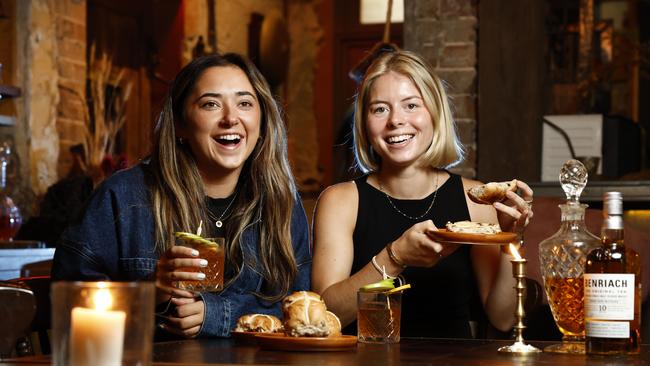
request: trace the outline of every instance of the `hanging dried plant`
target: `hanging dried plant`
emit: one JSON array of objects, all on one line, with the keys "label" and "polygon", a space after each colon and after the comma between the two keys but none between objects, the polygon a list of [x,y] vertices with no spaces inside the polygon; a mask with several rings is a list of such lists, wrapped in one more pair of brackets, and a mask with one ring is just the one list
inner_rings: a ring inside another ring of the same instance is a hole
[{"label": "hanging dried plant", "polygon": [[102,167],[106,160],[112,161],[115,151],[117,135],[126,121],[126,112],[125,107],[131,93],[132,83],[124,80],[125,69],[113,66],[112,59],[104,52],[100,57],[96,57],[96,46],[92,43],[88,64],[87,95],[85,99],[77,90],[66,88],[82,100],[85,123],[83,124],[84,132],[83,150],[84,154],[80,162],[82,170],[97,182],[102,180],[108,172]]},{"label": "hanging dried plant", "polygon": [[[106,157],[112,157],[114,153],[116,138],[126,120],[125,107],[131,91],[132,83],[123,80],[125,68],[113,68],[112,60],[105,52],[99,58],[95,58],[96,45],[92,44],[88,68],[89,72],[89,88],[88,113],[85,133],[84,150],[87,164],[92,167],[99,167]],[[108,90],[112,91],[107,95]]]}]

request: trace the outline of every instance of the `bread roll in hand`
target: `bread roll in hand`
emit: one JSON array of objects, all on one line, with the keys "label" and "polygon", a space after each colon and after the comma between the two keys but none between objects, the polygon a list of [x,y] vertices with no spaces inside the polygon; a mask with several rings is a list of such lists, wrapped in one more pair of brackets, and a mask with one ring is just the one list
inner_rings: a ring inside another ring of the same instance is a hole
[{"label": "bread roll in hand", "polygon": [[317,293],[306,291],[299,291],[287,296],[283,301],[282,307],[284,322],[284,330],[286,335],[296,337],[304,336],[307,337],[326,337],[330,335],[331,331],[328,325],[326,304]]},{"label": "bread roll in hand", "polygon": [[242,316],[238,319],[236,328],[233,330],[236,332],[249,332],[272,333],[282,332],[282,323],[278,318],[272,315],[262,314],[249,314]]},{"label": "bread roll in hand", "polygon": [[492,182],[482,185],[473,187],[467,190],[467,193],[470,199],[475,202],[481,204],[491,204],[505,200],[507,190],[508,191],[517,191],[516,179],[511,181],[501,182]]}]

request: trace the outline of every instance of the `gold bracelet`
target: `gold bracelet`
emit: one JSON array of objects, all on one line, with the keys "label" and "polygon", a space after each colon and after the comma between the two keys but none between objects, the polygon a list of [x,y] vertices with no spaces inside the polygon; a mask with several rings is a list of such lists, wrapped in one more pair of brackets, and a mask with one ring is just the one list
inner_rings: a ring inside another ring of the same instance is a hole
[{"label": "gold bracelet", "polygon": [[407,267],[402,261],[397,258],[392,249],[392,246],[393,242],[390,242],[386,247],[387,252],[390,259],[396,264],[403,269],[406,269]]}]

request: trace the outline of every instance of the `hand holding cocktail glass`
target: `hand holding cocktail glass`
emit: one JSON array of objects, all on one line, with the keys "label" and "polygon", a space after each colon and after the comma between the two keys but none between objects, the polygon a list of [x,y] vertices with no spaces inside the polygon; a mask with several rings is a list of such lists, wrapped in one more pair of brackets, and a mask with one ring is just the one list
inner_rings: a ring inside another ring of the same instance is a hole
[{"label": "hand holding cocktail glass", "polygon": [[196,234],[181,232],[174,233],[177,240],[177,245],[173,246],[162,255],[157,265],[157,285],[163,295],[159,296],[164,300],[166,296],[186,298],[196,297],[196,292],[215,291],[223,290],[224,258],[224,238],[201,238],[201,224]]},{"label": "hand holding cocktail glass", "polygon": [[[157,314],[167,319],[161,324],[168,332],[187,337],[195,337],[201,328],[204,317],[205,307],[198,295],[201,292],[220,291],[223,287],[224,259],[224,238],[201,238],[201,224],[196,234],[181,232],[174,233],[177,240],[176,245],[167,250],[161,257],[158,263],[157,274],[157,304],[167,302],[167,310],[162,314]],[[175,311],[168,312],[169,308]]]}]

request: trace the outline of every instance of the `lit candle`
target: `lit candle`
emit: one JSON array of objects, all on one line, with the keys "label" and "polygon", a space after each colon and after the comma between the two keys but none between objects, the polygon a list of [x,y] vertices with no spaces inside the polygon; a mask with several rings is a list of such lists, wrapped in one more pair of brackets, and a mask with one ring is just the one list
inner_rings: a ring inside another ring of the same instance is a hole
[{"label": "lit candle", "polygon": [[109,366],[122,365],[122,359],[125,322],[126,315],[124,311],[109,311],[112,304],[112,297],[108,289],[101,288],[93,294],[94,309],[79,307],[73,308],[71,314],[70,366]]},{"label": "lit candle", "polygon": [[509,244],[509,247],[510,251],[513,256],[515,260],[522,260],[522,258],[518,252],[518,251],[515,245],[511,244]]}]

